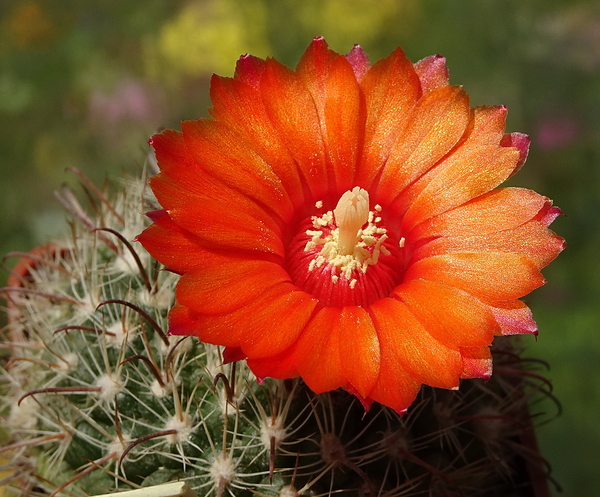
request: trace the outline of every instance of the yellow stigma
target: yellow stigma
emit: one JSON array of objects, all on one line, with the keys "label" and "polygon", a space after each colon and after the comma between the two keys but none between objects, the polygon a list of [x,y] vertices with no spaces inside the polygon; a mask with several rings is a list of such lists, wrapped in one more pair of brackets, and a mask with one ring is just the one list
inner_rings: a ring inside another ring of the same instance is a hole
[{"label": "yellow stigma", "polygon": [[340,255],[348,255],[353,254],[358,241],[358,237],[359,231],[368,220],[369,214],[369,196],[367,191],[358,187],[354,187],[353,189],[345,192],[339,200],[334,210],[334,214],[335,222],[339,230],[338,249]]}]

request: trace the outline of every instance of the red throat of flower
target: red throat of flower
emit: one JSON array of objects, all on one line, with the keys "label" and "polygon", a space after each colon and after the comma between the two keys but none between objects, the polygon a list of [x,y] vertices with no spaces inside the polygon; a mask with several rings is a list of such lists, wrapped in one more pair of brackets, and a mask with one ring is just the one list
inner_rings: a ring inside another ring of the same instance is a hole
[{"label": "red throat of flower", "polygon": [[323,306],[367,306],[378,299],[387,297],[398,283],[402,269],[401,265],[404,238],[398,238],[386,227],[382,217],[382,207],[376,204],[371,209],[368,191],[357,186],[342,195],[333,210],[325,211],[322,201],[316,203],[317,214],[302,221],[290,245],[287,257],[288,270],[294,283],[308,293],[319,299]]}]

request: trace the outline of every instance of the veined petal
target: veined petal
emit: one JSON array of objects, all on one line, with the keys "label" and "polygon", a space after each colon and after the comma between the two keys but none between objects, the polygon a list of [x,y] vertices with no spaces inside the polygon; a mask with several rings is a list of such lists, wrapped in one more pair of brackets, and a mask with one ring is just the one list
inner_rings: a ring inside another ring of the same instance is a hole
[{"label": "veined petal", "polygon": [[441,283],[461,289],[486,303],[520,298],[543,284],[544,280],[537,266],[528,258],[519,254],[511,253],[492,253],[455,253],[435,256],[420,260],[412,264],[406,272],[405,281],[409,281],[413,279],[424,279]]},{"label": "veined petal", "polygon": [[363,145],[366,113],[364,103],[360,93],[359,87],[351,67],[344,57],[339,57],[333,63],[326,84],[324,99],[324,120],[326,127],[326,142],[328,149],[328,156],[332,167],[335,184],[338,192],[343,192],[352,188],[355,184],[354,176],[357,165],[358,155]]},{"label": "veined petal", "polygon": [[290,281],[287,272],[277,263],[261,260],[245,260],[231,257],[215,256],[212,261],[205,261],[204,265],[195,271],[184,274],[181,278],[176,290],[177,301],[181,304],[203,314],[220,314],[235,310],[254,301],[274,286]]},{"label": "veined petal", "polygon": [[313,40],[302,56],[296,68],[296,72],[312,96],[321,120],[323,115],[325,87],[332,63],[338,58],[346,58],[330,49],[327,43],[321,36]]},{"label": "veined petal", "polygon": [[[311,94],[296,73],[273,59],[267,59],[260,87],[261,94],[266,113],[304,177],[314,200],[322,199],[328,190],[329,184],[324,151],[325,147],[316,106]],[[287,102],[286,106],[281,104]]]},{"label": "veined petal", "polygon": [[[282,207],[282,213],[288,215],[292,213],[294,208],[301,206],[304,199],[302,186],[297,166],[284,144],[279,134],[272,124],[266,113],[258,87],[260,79],[256,82],[257,88],[253,87],[246,83],[246,79],[253,79],[257,77],[254,70],[249,74],[244,70],[239,70],[242,76],[235,78],[229,78],[214,76],[211,81],[211,94],[214,106],[210,110],[211,115],[219,122],[224,124],[231,130],[241,137],[242,143],[246,144],[259,158],[277,177],[285,191],[285,195],[288,199]],[[248,176],[243,174],[234,184],[240,183],[244,186]],[[230,174],[242,175],[243,171],[229,171]],[[239,65],[245,68],[249,62]]]},{"label": "veined petal", "polygon": [[293,210],[286,189],[269,164],[252,148],[251,143],[245,143],[244,138],[219,122],[207,119],[201,119],[194,121],[183,121],[182,126],[183,138],[189,153],[202,169],[231,189],[241,193],[265,206],[284,219],[288,219]]},{"label": "veined petal", "polygon": [[340,347],[339,351],[342,371],[344,376],[363,398],[368,397],[380,373],[380,346],[376,330],[370,317],[364,308],[353,306],[343,307],[340,317],[339,326]]},{"label": "veined petal", "polygon": [[152,188],[159,201],[168,211],[170,219],[176,224],[182,226],[205,244],[263,252],[268,252],[282,256],[284,251],[281,238],[282,234],[280,224],[257,203],[243,194],[226,186],[222,183],[199,169],[184,169],[170,168],[151,179]]},{"label": "veined petal", "polygon": [[289,291],[269,300],[268,303],[263,304],[266,309],[253,310],[249,318],[249,322],[241,348],[249,357],[255,358],[272,357],[284,351],[294,344],[309,322],[318,303],[317,299],[302,291]]},{"label": "veined petal", "polygon": [[458,382],[463,366],[461,357],[458,349],[448,348],[434,338],[430,334],[410,311],[405,303],[391,298],[385,298],[375,302],[368,308],[378,333],[382,348],[392,350],[402,369],[406,370],[414,379],[427,385],[444,388],[454,388],[458,386]]},{"label": "veined petal", "polygon": [[548,265],[564,248],[564,240],[556,235],[545,226],[536,221],[530,221],[516,228],[478,236],[451,236],[439,237],[417,249],[413,256],[415,260],[432,256],[460,252],[510,252],[527,256],[540,269]]},{"label": "veined petal", "polygon": [[267,217],[258,218],[245,211],[226,203],[219,203],[209,200],[200,200],[183,208],[169,210],[169,215],[176,223],[185,225],[187,229],[211,247],[220,247],[226,249],[233,249],[271,253],[283,257],[285,252],[281,236],[272,226]]},{"label": "veined petal", "polygon": [[194,323],[196,327],[193,334],[206,343],[221,344],[228,347],[240,347],[246,356],[259,358],[277,355],[287,349],[295,342],[309,320],[317,301],[304,292],[299,291],[291,284],[281,283],[263,291],[262,295],[250,303],[230,312],[219,314],[202,314],[190,309],[190,315],[194,315]]},{"label": "veined petal", "polygon": [[421,95],[420,82],[412,64],[399,47],[389,56],[376,62],[368,71],[361,83],[361,87],[364,94],[367,112],[365,128],[365,142],[362,159],[358,165],[356,184],[363,185],[368,188],[379,173],[381,168],[389,158],[393,144],[397,141],[407,124],[413,109]]},{"label": "veined petal", "polygon": [[340,329],[341,309],[332,307],[323,307],[316,312],[299,338],[295,354],[296,362],[296,367],[301,376],[312,391],[319,393],[345,386],[348,380],[344,377],[340,353]]},{"label": "veined petal", "polygon": [[468,96],[458,87],[445,86],[437,90],[429,92],[422,97],[412,112],[407,126],[393,146],[377,186],[377,195],[383,205],[390,204],[407,187],[439,162],[459,141],[466,131],[471,119]]},{"label": "veined petal", "polygon": [[508,178],[517,165],[519,158],[519,151],[515,148],[499,146],[499,142],[503,133],[506,109],[500,108],[476,108],[473,124],[473,128],[468,137],[446,158],[426,174],[402,195],[401,203],[408,206],[402,224],[402,229],[407,230],[428,218],[463,204],[491,190]]},{"label": "veined petal", "polygon": [[173,167],[180,168],[184,170],[193,169],[197,169],[198,165],[186,148],[182,133],[174,130],[165,130],[160,133],[154,135],[150,138],[149,143],[154,149],[156,160],[161,171]]},{"label": "veined petal", "polygon": [[431,281],[423,280],[412,280],[403,283],[395,289],[392,295],[406,303],[411,312],[434,338],[450,348],[486,346],[491,345],[495,333],[499,327],[490,308],[471,295],[457,288]]},{"label": "veined petal", "polygon": [[460,206],[428,219],[414,228],[409,235],[416,240],[422,238],[441,236],[458,236],[483,235],[500,231],[509,230],[521,225],[534,218],[549,201],[546,197],[540,195],[533,191],[522,188],[501,188],[480,196]]},{"label": "veined petal", "polygon": [[323,39],[316,39],[308,48],[297,67],[298,74],[310,92],[318,113],[328,161],[329,179],[335,191],[341,193],[354,187],[354,174],[359,150],[362,148],[362,144],[365,116],[365,111],[358,83],[352,67],[346,58],[330,50]]},{"label": "veined petal", "polygon": [[[199,246],[200,241],[196,237],[173,222],[165,210],[161,215],[156,217],[151,225],[136,237],[135,241],[140,242],[151,255],[170,270],[178,274],[196,270],[205,263],[204,252]],[[180,257],[182,253],[188,254],[185,258]]]},{"label": "veined petal", "polygon": [[239,211],[253,218],[277,234],[281,232],[282,221],[270,211],[265,209],[254,200],[243,193],[231,188],[199,168],[182,168],[170,167],[150,179],[150,183],[157,198],[165,209],[189,214],[192,221],[198,217],[198,208],[196,204],[211,203],[223,209],[223,218],[227,218],[230,213],[236,215],[235,211]]}]

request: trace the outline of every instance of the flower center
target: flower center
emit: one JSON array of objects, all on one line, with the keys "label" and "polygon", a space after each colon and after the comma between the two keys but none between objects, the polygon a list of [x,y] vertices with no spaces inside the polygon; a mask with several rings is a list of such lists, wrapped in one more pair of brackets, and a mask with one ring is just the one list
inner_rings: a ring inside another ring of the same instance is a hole
[{"label": "flower center", "polygon": [[[334,209],[306,219],[300,224],[299,232],[292,241],[288,253],[288,269],[295,284],[319,299],[323,305],[338,306],[356,305],[365,306],[380,298],[386,297],[398,283],[402,241],[398,242],[385,226],[381,217],[381,207],[377,204],[370,211],[368,191],[356,186],[342,195]],[[316,209],[322,209],[322,202],[317,202]]]}]

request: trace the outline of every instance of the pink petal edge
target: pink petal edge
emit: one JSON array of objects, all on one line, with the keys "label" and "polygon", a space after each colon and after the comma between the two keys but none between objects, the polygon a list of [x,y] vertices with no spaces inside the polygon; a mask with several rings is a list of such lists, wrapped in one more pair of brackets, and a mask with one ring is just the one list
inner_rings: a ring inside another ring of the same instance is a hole
[{"label": "pink petal edge", "polygon": [[446,58],[440,55],[432,55],[420,60],[413,65],[420,80],[423,92],[426,93],[444,86],[448,85],[449,79],[449,72],[446,63]]},{"label": "pink petal edge", "polygon": [[358,82],[360,83],[370,68],[371,67],[368,56],[360,45],[356,44],[346,56],[346,58],[352,67]]}]

